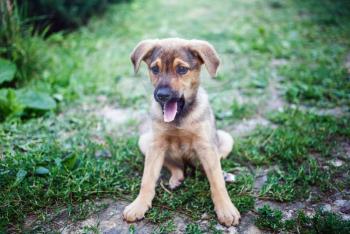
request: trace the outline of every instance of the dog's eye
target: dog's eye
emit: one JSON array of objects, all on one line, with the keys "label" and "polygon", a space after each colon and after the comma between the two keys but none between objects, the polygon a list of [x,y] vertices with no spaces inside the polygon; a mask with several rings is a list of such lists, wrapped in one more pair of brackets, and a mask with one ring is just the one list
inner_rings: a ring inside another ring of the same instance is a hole
[{"label": "dog's eye", "polygon": [[176,68],[176,72],[181,75],[183,75],[187,73],[189,69],[189,68],[183,66],[179,66]]},{"label": "dog's eye", "polygon": [[158,66],[156,65],[152,67],[151,66],[151,70],[153,74],[157,75],[159,72],[160,71]]}]

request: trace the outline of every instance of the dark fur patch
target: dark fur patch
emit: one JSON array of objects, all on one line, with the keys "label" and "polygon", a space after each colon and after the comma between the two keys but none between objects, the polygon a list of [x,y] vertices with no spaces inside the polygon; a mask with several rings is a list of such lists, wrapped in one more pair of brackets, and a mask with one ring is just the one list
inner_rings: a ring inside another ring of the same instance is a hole
[{"label": "dark fur patch", "polygon": [[181,124],[181,120],[185,118],[196,106],[197,105],[196,98],[196,94],[194,97],[190,98],[187,100],[185,100],[185,103],[180,113],[177,114],[175,120],[174,120],[176,125],[180,125]]}]

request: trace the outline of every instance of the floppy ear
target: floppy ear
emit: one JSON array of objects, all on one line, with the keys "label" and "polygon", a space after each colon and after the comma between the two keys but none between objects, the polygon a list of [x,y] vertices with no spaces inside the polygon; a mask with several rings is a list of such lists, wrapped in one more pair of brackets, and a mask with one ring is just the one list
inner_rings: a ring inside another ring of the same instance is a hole
[{"label": "floppy ear", "polygon": [[132,62],[134,67],[134,70],[135,74],[138,72],[141,61],[143,61],[147,56],[153,49],[157,40],[143,40],[135,47],[130,56]]},{"label": "floppy ear", "polygon": [[190,47],[194,52],[198,54],[200,58],[204,63],[211,77],[215,77],[217,72],[218,67],[220,63],[219,57],[218,57],[217,53],[214,48],[211,44],[205,41],[199,40],[191,40],[190,43]]}]

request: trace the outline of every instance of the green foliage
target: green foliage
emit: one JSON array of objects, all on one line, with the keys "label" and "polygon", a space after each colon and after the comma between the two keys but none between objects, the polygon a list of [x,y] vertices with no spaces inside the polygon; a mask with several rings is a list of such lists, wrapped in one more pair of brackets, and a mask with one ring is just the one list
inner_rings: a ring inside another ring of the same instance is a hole
[{"label": "green foliage", "polygon": [[35,174],[40,175],[45,175],[49,174],[49,170],[47,168],[40,166],[39,167],[35,169]]},{"label": "green foliage", "polygon": [[[305,62],[295,63],[291,66],[280,68],[280,74],[286,77],[293,82],[287,85],[286,98],[292,103],[306,102],[309,103],[319,103],[319,105],[325,105],[330,102],[348,105],[350,85],[347,79],[348,75],[346,70],[340,66],[341,61],[336,61],[327,56],[329,52],[324,51],[320,51],[320,54],[314,55],[315,57],[310,58],[306,57],[305,59],[312,61],[318,65],[311,66]],[[342,53],[336,49],[330,53]],[[337,82],[334,82],[333,77],[339,77]],[[340,57],[339,55],[335,57]]]},{"label": "green foliage", "polygon": [[282,213],[280,210],[271,208],[267,205],[266,205],[258,210],[258,216],[256,220],[256,225],[260,228],[264,230],[268,230],[272,231],[277,232],[285,231],[295,233],[303,233],[314,234],[318,233],[325,234],[342,234],[349,233],[350,229],[350,221],[346,220],[342,220],[340,216],[334,213],[317,210],[315,216],[307,216],[303,211],[299,211],[296,218],[291,219],[283,221],[282,218]]},{"label": "green foliage", "polygon": [[[43,111],[55,109],[57,103],[46,93],[33,90],[29,88],[21,90],[15,90],[11,88],[19,87],[35,77],[40,67],[39,54],[41,44],[43,40],[43,36],[35,33],[30,25],[25,24],[17,4],[11,1],[0,1],[1,19],[0,24],[0,122],[9,117],[23,116],[25,109],[31,109]],[[2,89],[1,87],[9,87]]]},{"label": "green foliage", "polygon": [[19,101],[15,91],[12,89],[0,89],[0,113],[1,113],[0,117],[0,121],[4,121],[7,117],[11,116],[20,115],[23,111],[24,107],[23,106]]},{"label": "green foliage", "polygon": [[261,197],[273,199],[279,201],[291,201],[300,198],[308,198],[311,186],[317,186],[323,191],[329,191],[341,189],[343,181],[341,184],[335,183],[334,175],[335,171],[325,171],[322,169],[323,165],[315,157],[329,157],[335,145],[332,139],[349,137],[348,118],[337,119],[333,117],[325,116],[320,116],[291,109],[280,112],[275,112],[270,115],[270,120],[277,124],[275,129],[261,128],[245,139],[238,141],[234,150],[234,154],[240,161],[244,162],[248,160],[251,163],[259,165],[269,165],[272,163],[279,165],[270,170],[267,179],[260,192]]},{"label": "green foliage", "polygon": [[168,220],[172,218],[173,216],[173,215],[169,210],[163,209],[156,207],[152,209],[147,213],[147,219],[154,223],[163,223]]},{"label": "green foliage", "polygon": [[100,232],[99,233],[98,227],[94,226],[84,226],[83,229],[83,233],[86,234],[99,234]]},{"label": "green foliage", "polygon": [[57,0],[53,0],[49,1],[41,0],[22,0],[18,2],[20,6],[26,9],[27,13],[27,17],[32,18],[37,27],[43,27],[50,26],[50,31],[58,31],[64,29],[75,28],[82,25],[86,23],[91,16],[95,14],[100,13],[105,10],[110,3],[122,2],[126,0]]},{"label": "green foliage", "polygon": [[[1,126],[0,133],[2,140],[0,144],[4,157],[0,163],[0,173],[2,177],[1,184],[0,199],[5,201],[0,223],[4,225],[11,222],[21,223],[27,213],[38,212],[44,207],[64,204],[68,207],[70,220],[81,219],[90,214],[89,206],[80,206],[87,199],[94,199],[102,195],[122,197],[126,196],[135,197],[139,191],[140,181],[143,165],[143,157],[138,150],[136,137],[122,140],[103,137],[106,144],[102,146],[91,140],[94,133],[90,133],[89,129],[95,128],[97,123],[92,119],[88,120],[77,116],[67,121],[54,121],[44,125],[41,118],[34,119],[26,123],[6,122]],[[146,215],[146,219],[161,226],[158,232],[165,233],[174,228],[170,225],[175,210],[181,209],[183,213],[197,220],[204,213],[208,213],[210,217],[215,218],[213,207],[209,191],[209,184],[201,172],[197,171],[194,177],[187,177],[181,189],[174,191],[170,194],[158,186],[152,208]],[[253,176],[243,174],[237,178],[237,182],[228,186],[229,193],[236,205],[243,213],[253,208],[255,200],[250,194],[253,181]],[[78,132],[64,142],[61,141],[60,133],[61,130]],[[102,149],[111,151],[111,158],[95,158],[96,152]],[[36,144],[39,138],[40,144]],[[5,133],[8,137],[4,139]]]},{"label": "green foliage", "polygon": [[190,225],[189,223],[186,227],[185,232],[187,234],[201,234],[202,232],[198,224],[192,223]]},{"label": "green foliage", "polygon": [[56,108],[56,104],[55,100],[48,95],[49,94],[39,92],[35,92],[32,90],[21,90],[17,91],[18,98],[20,103],[27,108],[31,109],[40,110],[52,110]]},{"label": "green foliage", "polygon": [[243,214],[249,211],[254,209],[255,205],[255,199],[253,196],[249,195],[243,195],[239,196],[235,195],[237,196],[231,196],[233,197],[232,201],[240,212],[240,213],[244,213]]},{"label": "green foliage", "polygon": [[176,227],[172,220],[159,224],[159,226],[151,233],[156,234],[165,234],[174,232],[176,229]]},{"label": "green foliage", "polygon": [[220,120],[220,119],[229,118],[236,120],[239,120],[243,118],[249,117],[253,114],[255,113],[255,106],[251,104],[247,103],[238,103],[237,101],[233,101],[232,103],[229,111],[225,111],[216,113],[216,118]]},{"label": "green foliage", "polygon": [[329,212],[317,211],[315,215],[311,218],[307,216],[303,212],[299,212],[299,213],[296,219],[288,222],[294,221],[297,225],[289,226],[290,230],[294,231],[298,230],[303,233],[307,233],[336,234],[344,234],[350,232],[350,220],[343,220],[339,215]]},{"label": "green foliage", "polygon": [[333,144],[328,140],[338,136],[348,137],[350,133],[347,127],[349,120],[348,118],[337,119],[329,116],[319,116],[311,113],[307,113],[294,109],[287,109],[283,111],[271,113],[269,116],[271,121],[278,125],[276,129],[265,128],[261,128],[247,138],[238,143],[234,150],[236,155],[241,155],[251,162],[259,165],[268,163],[272,161],[278,162],[284,165],[298,166],[306,160],[309,156],[308,152],[320,153],[324,156],[328,155]]},{"label": "green foliage", "polygon": [[[50,134],[49,129],[41,128],[43,127],[38,125],[33,135],[26,138],[26,147],[21,142],[21,137],[2,139],[1,143],[1,147],[5,156],[0,163],[0,173],[2,178],[0,184],[1,189],[0,194],[0,198],[3,202],[1,215],[0,224],[4,225],[15,220],[19,221],[23,219],[28,212],[32,212],[43,207],[50,206],[60,201],[66,204],[81,203],[86,199],[100,194],[100,192],[119,195],[121,190],[133,194],[137,192],[130,188],[139,185],[139,180],[125,176],[134,162],[142,166],[142,158],[136,147],[136,139],[131,139],[124,141],[113,142],[113,157],[109,160],[101,160],[94,157],[95,152],[99,147],[89,140],[85,140],[84,134],[76,137],[71,141],[84,145],[83,149],[74,149],[74,152],[68,153],[60,144],[55,136]],[[40,144],[35,144],[35,138],[43,134],[47,135]],[[3,131],[10,132],[13,130],[11,124],[7,127],[0,130],[2,136]],[[79,209],[73,209],[71,215],[83,215]],[[12,146],[21,147],[23,152],[14,151]],[[49,127],[60,128],[59,125]],[[77,163],[79,159],[81,163]]]},{"label": "green foliage", "polygon": [[1,1],[0,4],[0,47],[0,57],[4,58],[9,61],[5,63],[2,58],[0,64],[1,72],[1,76],[7,73],[6,77],[0,77],[0,86],[5,81],[14,83],[13,79],[16,78],[15,82],[21,82],[29,80],[33,75],[37,68],[38,53],[39,47],[39,41],[44,35],[35,34],[33,29],[30,25],[26,25],[21,15],[20,10],[15,2],[9,1]]},{"label": "green foliage", "polygon": [[308,196],[310,187],[316,185],[320,185],[321,189],[328,188],[328,189],[332,187],[330,177],[331,177],[329,172],[322,170],[320,166],[315,159],[310,159],[305,162],[298,168],[289,168],[284,171],[277,170],[270,172],[267,182],[265,183],[260,192],[260,196],[268,196],[278,201],[289,201],[293,200],[297,198],[305,198]]},{"label": "green foliage", "polygon": [[8,82],[13,80],[15,75],[16,69],[16,65],[11,62],[7,60],[3,59],[0,58],[0,85],[5,82]]},{"label": "green foliage", "polygon": [[238,102],[234,101],[231,106],[232,115],[231,118],[236,119],[241,119],[246,118],[252,116],[255,112],[256,107],[253,105],[248,103],[244,103],[240,104]]},{"label": "green foliage", "polygon": [[310,1],[295,1],[294,4],[301,8],[307,9],[309,16],[299,20],[304,26],[309,28],[309,30],[298,30],[299,37],[298,43],[294,44],[292,48],[294,47],[293,56],[289,65],[279,67],[279,74],[287,79],[285,96],[289,102],[296,103],[305,103],[323,106],[327,106],[336,104],[341,105],[349,105],[349,99],[350,88],[347,71],[342,64],[348,51],[349,43],[344,41],[343,45],[343,36],[350,35],[349,25],[350,7],[349,2],[345,1],[333,1],[327,0],[319,4],[319,1],[312,0]]},{"label": "green foliage", "polygon": [[266,205],[262,206],[264,207],[258,209],[258,217],[256,220],[256,224],[259,228],[266,229],[274,231],[276,231],[282,228],[283,227],[282,216],[282,212],[279,210],[270,208],[270,206]]},{"label": "green foliage", "polygon": [[[115,0],[96,1],[98,0],[82,1],[78,0],[72,1],[43,1],[39,0],[31,1],[24,0],[18,1],[10,1],[0,1],[0,87],[17,88],[26,85],[36,79],[40,79],[43,83],[39,82],[26,88],[27,92],[23,93],[19,92],[15,95],[14,92],[1,91],[1,97],[5,94],[10,93],[6,98],[0,97],[0,122],[9,117],[21,116],[22,109],[26,108],[44,111],[55,109],[56,105],[55,101],[50,97],[55,89],[63,87],[68,85],[71,72],[67,63],[71,61],[71,58],[67,59],[59,58],[64,67],[59,70],[58,76],[52,76],[47,80],[45,74],[38,74],[44,71],[47,73],[48,59],[50,62],[50,57],[45,50],[47,43],[43,38],[47,36],[48,26],[52,26],[53,31],[68,27],[75,27],[86,22],[89,17],[94,13],[100,12],[106,8],[107,4],[121,1]],[[34,86],[40,86],[39,91]],[[24,108],[18,108],[21,104]],[[28,117],[34,115],[25,115]]]},{"label": "green foliage", "polygon": [[47,94],[40,92],[36,92],[32,90],[24,90],[4,89],[0,89],[0,111],[1,115],[0,117],[0,121],[13,117],[24,116],[31,114],[39,114],[44,111],[54,110],[56,107],[56,101]]}]

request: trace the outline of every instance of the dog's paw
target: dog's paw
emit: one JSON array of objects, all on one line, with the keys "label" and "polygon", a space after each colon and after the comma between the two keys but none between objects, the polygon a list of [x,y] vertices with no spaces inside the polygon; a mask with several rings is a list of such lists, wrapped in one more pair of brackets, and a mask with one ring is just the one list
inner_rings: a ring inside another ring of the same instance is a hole
[{"label": "dog's paw", "polygon": [[181,185],[184,179],[183,175],[182,177],[180,177],[172,175],[169,181],[169,188],[173,190],[174,189],[175,189]]},{"label": "dog's paw", "polygon": [[129,205],[124,209],[123,214],[123,218],[128,222],[134,222],[143,219],[145,214],[149,208],[149,206],[144,202],[137,198]]},{"label": "dog's paw", "polygon": [[224,225],[228,227],[234,225],[238,225],[241,217],[239,212],[235,206],[234,206],[231,201],[229,204],[217,206],[215,209],[219,222]]}]

